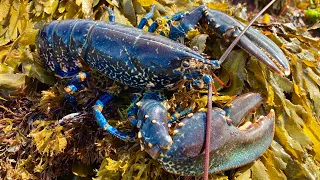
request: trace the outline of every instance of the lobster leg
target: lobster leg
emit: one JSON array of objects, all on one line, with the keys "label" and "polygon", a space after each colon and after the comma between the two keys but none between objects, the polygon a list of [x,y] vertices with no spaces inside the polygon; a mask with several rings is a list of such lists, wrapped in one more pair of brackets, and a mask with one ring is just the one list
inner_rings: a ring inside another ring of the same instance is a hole
[{"label": "lobster leg", "polygon": [[141,127],[141,124],[142,122],[138,120],[137,119],[138,108],[139,108],[137,104],[136,104],[141,98],[141,94],[135,93],[132,98],[131,100],[131,104],[129,108],[128,107],[128,111],[127,116],[130,121],[131,124],[136,127],[139,128]]},{"label": "lobster leg", "polygon": [[[216,108],[212,110],[211,129],[210,163],[209,172],[212,173],[223,171],[241,166],[253,161],[259,157],[269,146],[273,138],[274,130],[274,111],[272,110],[267,116],[261,117],[255,123],[244,130],[239,130],[233,125],[229,125],[225,113],[222,109]],[[170,149],[164,152],[161,152],[157,159],[167,171],[175,174],[184,175],[200,175],[204,173],[203,164],[203,153],[205,137],[206,113],[204,112],[197,112],[192,117],[183,119],[180,123],[184,124],[175,129],[176,133],[173,137],[173,144]],[[242,96],[239,97],[235,100],[251,102],[248,99],[253,99],[252,103],[244,103],[242,107],[235,105],[239,102],[234,102],[235,106],[231,106],[230,109],[231,114],[235,114],[243,109],[251,109],[257,105],[257,102],[261,103],[258,99],[262,100],[253,93],[249,93],[248,97]]]},{"label": "lobster leg", "polygon": [[[150,12],[148,13],[141,19],[139,24],[137,28],[140,29],[142,29],[146,24],[149,19],[153,17],[154,13],[155,6],[154,3],[151,7]],[[115,18],[113,10],[111,8],[107,8],[109,15],[109,21],[111,22],[115,22]]]},{"label": "lobster leg", "polygon": [[185,15],[185,12],[180,12],[182,13],[178,13],[172,16],[173,17],[169,20],[168,24],[169,23],[170,25],[171,21],[178,21],[182,19]]},{"label": "lobster leg", "polygon": [[[115,22],[115,18],[113,10],[111,8],[107,8],[109,16],[109,21],[111,22]],[[106,7],[106,6],[105,5],[105,7]]]},{"label": "lobster leg", "polygon": [[177,40],[180,36],[181,37],[185,38],[189,30],[193,29],[197,23],[199,23],[202,17],[203,17],[203,13],[206,8],[206,6],[199,6],[190,12],[185,14],[184,18],[182,18],[179,24],[175,25],[171,25],[170,30],[169,38],[173,40]]},{"label": "lobster leg", "polygon": [[[180,37],[185,37],[189,30],[193,29],[197,23],[198,23],[203,19],[208,25],[210,30],[211,30],[219,36],[227,41],[232,41],[239,35],[241,30],[244,29],[244,25],[228,15],[216,10],[209,9],[204,5],[196,8],[192,11],[190,13],[186,13],[185,17],[182,19],[178,25],[171,25],[170,30],[169,38],[175,40]],[[290,75],[290,67],[286,58],[282,51],[278,47],[276,44],[264,35],[260,33],[256,30],[250,28],[245,34],[239,41],[238,46],[239,46],[250,54],[254,56],[269,67],[273,71],[281,75]]]},{"label": "lobster leg", "polygon": [[[169,122],[170,123],[176,122],[179,118],[184,116],[190,113],[193,109],[194,108],[190,107],[186,108],[185,110],[178,112],[180,110],[177,110],[177,112],[176,112],[172,114],[171,113],[171,118]],[[180,109],[179,106],[178,109]]]},{"label": "lobster leg", "polygon": [[125,141],[134,141],[135,137],[134,139],[135,135],[133,133],[123,132],[122,132],[118,130],[114,127],[109,124],[107,119],[106,119],[102,113],[102,111],[104,107],[104,105],[110,102],[114,96],[113,94],[107,93],[106,93],[98,99],[93,107],[93,112],[97,122],[101,128],[102,128],[111,134]]},{"label": "lobster leg", "polygon": [[152,32],[151,33],[155,32],[156,28],[157,29],[159,25],[158,22],[159,24],[158,20],[155,20],[151,25],[148,30],[148,32]]},{"label": "lobster leg", "polygon": [[84,72],[79,72],[77,75],[72,78],[68,84],[64,89],[67,94],[65,95],[65,99],[70,102],[73,106],[77,106],[77,103],[75,98],[73,94],[84,86],[86,86],[86,81],[85,81],[88,76],[88,73]]},{"label": "lobster leg", "polygon": [[[185,13],[183,12],[173,15],[171,19],[166,22],[168,23],[166,24],[171,25],[172,21],[176,21],[180,20],[184,17]],[[155,32],[156,28],[157,29],[159,25],[159,21],[158,19],[154,21],[151,25],[148,30],[148,32],[153,32],[151,33]],[[163,31],[162,34],[164,34]],[[166,16],[165,18],[167,18]]]},{"label": "lobster leg", "polygon": [[143,29],[143,28],[146,24],[149,19],[153,17],[154,13],[155,5],[154,3],[151,7],[150,12],[148,13],[141,19],[139,24],[137,28],[139,29]]}]

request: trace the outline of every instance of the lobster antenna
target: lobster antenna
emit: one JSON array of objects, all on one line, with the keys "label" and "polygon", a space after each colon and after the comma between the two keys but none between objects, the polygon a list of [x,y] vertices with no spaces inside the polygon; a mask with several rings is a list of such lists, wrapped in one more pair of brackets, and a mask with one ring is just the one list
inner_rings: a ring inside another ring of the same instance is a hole
[{"label": "lobster antenna", "polygon": [[271,0],[273,1],[270,1],[268,5],[267,5],[252,19],[247,25],[244,29],[231,44],[220,58],[219,61],[220,66],[225,60],[228,56],[234,47],[249,28],[257,19],[257,18],[261,16],[261,14],[265,12],[276,0]]},{"label": "lobster antenna", "polygon": [[[210,134],[211,130],[212,102],[212,84],[211,81],[208,85],[208,100],[207,111],[206,128],[205,145],[204,164],[204,174],[203,178],[204,180],[208,180],[209,173],[210,151]],[[224,54],[223,54],[219,60],[219,64],[221,64],[225,61],[226,57],[230,54],[231,51],[238,42],[240,39],[257,18],[275,2],[277,0],[271,0],[269,4],[266,6],[249,22],[245,28],[240,34],[232,43],[227,49]]]},{"label": "lobster antenna", "polygon": [[206,115],[207,115],[206,123],[205,144],[204,164],[204,174],[203,178],[204,180],[208,180],[209,173],[210,151],[210,141],[211,125],[212,107],[212,84],[211,81],[208,85],[208,98],[207,111]]}]

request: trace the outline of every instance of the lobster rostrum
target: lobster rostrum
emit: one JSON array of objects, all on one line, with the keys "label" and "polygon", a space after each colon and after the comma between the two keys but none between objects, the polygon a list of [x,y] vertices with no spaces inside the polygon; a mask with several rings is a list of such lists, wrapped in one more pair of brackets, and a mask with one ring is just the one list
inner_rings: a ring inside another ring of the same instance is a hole
[{"label": "lobster rostrum", "polygon": [[[123,84],[132,87],[155,90],[162,89],[170,89],[180,84],[181,81],[189,81],[196,86],[200,83],[208,83],[213,80],[209,72],[220,67],[218,60],[210,60],[193,50],[174,40],[184,36],[201,21],[205,21],[215,33],[231,42],[240,32],[243,25],[226,14],[209,9],[205,6],[200,6],[188,13],[180,13],[173,17],[171,21],[181,21],[176,25],[170,24],[170,32],[169,36],[172,40],[160,35],[150,33],[156,29],[157,21],[152,24],[148,32],[140,30],[145,24],[147,19],[152,18],[154,6],[139,25],[139,29],[114,23],[113,12],[109,10],[110,22],[74,19],[61,21],[53,21],[42,27],[39,32],[36,43],[38,52],[45,65],[58,76],[63,77],[75,76],[66,89],[67,94],[72,94],[84,84],[84,80],[87,74],[81,72],[83,66],[87,66],[104,74],[110,78]],[[281,50],[269,39],[254,29],[250,29],[240,41],[239,46],[251,54],[255,56],[275,72],[281,75],[287,75],[291,72],[288,62]],[[173,137],[173,141],[165,135],[157,140],[148,128],[142,128],[138,136],[144,137],[142,142],[150,147],[148,151],[153,157],[157,157],[159,148],[167,153],[158,157],[168,171],[173,172],[170,168],[172,163],[166,163],[173,152],[181,152],[175,147],[189,147],[187,139]],[[94,114],[99,125],[108,132],[124,140],[135,140],[135,134],[122,132],[111,126],[101,113],[103,106],[112,99],[113,94],[104,94],[96,103],[94,107]],[[142,123],[157,124],[152,121],[148,122],[137,120],[132,122],[137,127],[142,127]],[[200,112],[193,118],[203,120],[204,115]],[[181,132],[187,131],[183,128],[190,128],[194,125],[186,123],[186,127],[181,127]],[[219,110],[213,110],[216,117],[222,114]],[[164,114],[159,113],[158,118],[165,118]],[[147,106],[142,106],[146,108],[141,112],[149,112]],[[167,129],[159,131],[166,135]],[[172,161],[179,170],[180,165]],[[190,174],[199,174],[200,170]],[[237,167],[232,165],[225,169]],[[220,120],[226,120],[222,115]],[[152,127],[150,124],[144,127]],[[202,127],[197,127],[200,131]],[[164,138],[167,142],[163,143]]]},{"label": "lobster rostrum", "polygon": [[[162,102],[149,96],[142,99],[138,104],[137,117],[142,123],[138,138],[142,140],[141,145],[153,158],[159,161],[163,168],[172,173],[180,175],[200,175],[204,173],[203,166],[206,117],[206,112],[197,112],[191,117],[186,117],[180,121],[172,136],[172,141],[168,132],[168,118],[166,109]],[[274,132],[274,121],[275,115],[273,110],[266,116],[260,116],[256,122],[246,127],[241,130],[237,128],[243,123],[244,117],[258,107],[261,103],[263,99],[261,95],[256,93],[247,93],[236,98],[231,102],[231,106],[224,109],[216,108],[212,110],[211,126],[210,161],[209,172],[213,173],[238,167],[252,162],[263,154],[269,146],[273,138]],[[231,119],[233,124],[229,124],[227,119]],[[147,141],[153,144],[144,144]]]}]

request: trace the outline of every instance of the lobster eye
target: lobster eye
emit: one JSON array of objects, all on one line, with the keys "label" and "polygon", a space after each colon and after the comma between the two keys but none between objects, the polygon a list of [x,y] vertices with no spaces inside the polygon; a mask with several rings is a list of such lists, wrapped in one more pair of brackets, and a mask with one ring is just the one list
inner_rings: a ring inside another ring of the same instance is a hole
[{"label": "lobster eye", "polygon": [[183,67],[189,67],[191,65],[187,62],[185,61],[182,63]]}]

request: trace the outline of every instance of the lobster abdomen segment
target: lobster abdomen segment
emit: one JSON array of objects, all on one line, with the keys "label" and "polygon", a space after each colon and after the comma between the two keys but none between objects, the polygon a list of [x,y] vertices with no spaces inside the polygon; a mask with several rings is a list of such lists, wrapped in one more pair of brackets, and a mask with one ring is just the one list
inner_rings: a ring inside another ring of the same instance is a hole
[{"label": "lobster abdomen segment", "polygon": [[[74,33],[74,27],[79,27],[83,28],[82,24],[77,25],[79,21],[75,20],[67,20],[63,21],[54,21],[44,26],[40,31],[38,35],[37,42],[38,49],[40,56],[45,62],[48,68],[53,71],[58,75],[62,77],[71,76],[75,74],[80,71],[81,64],[78,58],[81,51],[82,46],[86,40],[84,37],[80,38],[81,42],[77,41],[78,33]],[[83,33],[85,37],[88,33],[88,30]],[[71,44],[75,44],[72,48]]]}]

